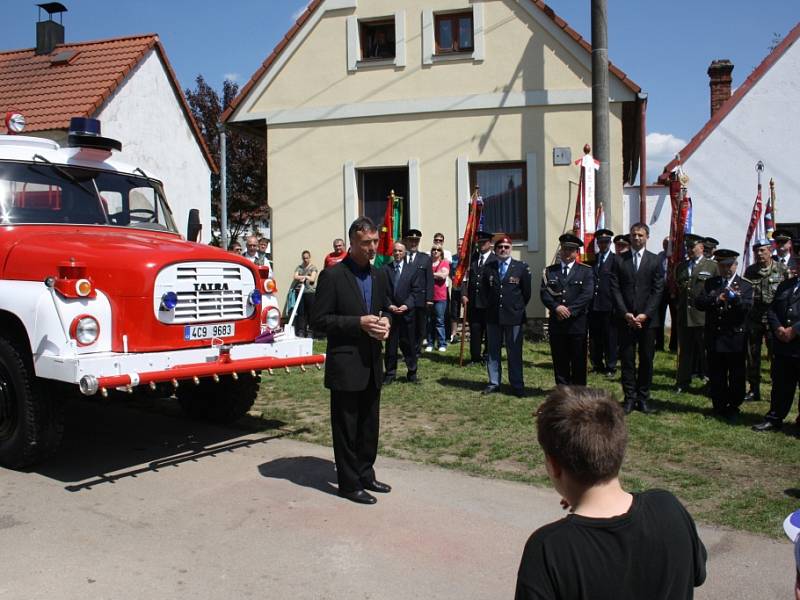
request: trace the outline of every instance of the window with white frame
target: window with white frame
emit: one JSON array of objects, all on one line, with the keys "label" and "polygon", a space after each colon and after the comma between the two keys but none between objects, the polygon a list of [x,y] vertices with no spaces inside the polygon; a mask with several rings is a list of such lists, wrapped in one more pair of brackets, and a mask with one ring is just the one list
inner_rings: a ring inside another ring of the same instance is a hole
[{"label": "window with white frame", "polygon": [[473,12],[469,11],[454,13],[434,13],[434,31],[436,55],[469,52],[474,52],[474,35]]},{"label": "window with white frame", "polygon": [[369,60],[394,59],[396,52],[396,35],[394,18],[389,17],[382,19],[363,21],[359,21],[359,38],[361,50],[360,60]]},{"label": "window with white frame", "polygon": [[483,223],[486,230],[494,232],[503,232],[516,240],[526,240],[528,236],[527,219],[527,187],[525,162],[505,162],[501,163],[470,163],[470,187],[479,186],[479,193],[483,200]]},{"label": "window with white frame", "polygon": [[422,9],[422,30],[423,64],[428,65],[441,61],[458,60],[470,60],[478,62],[485,60],[484,8],[482,2],[462,9],[443,11],[435,11],[431,9]]},{"label": "window with white frame", "polygon": [[374,18],[360,18],[355,15],[347,16],[347,63],[348,71],[354,72],[362,68],[406,67],[405,10],[398,10],[392,15]]}]

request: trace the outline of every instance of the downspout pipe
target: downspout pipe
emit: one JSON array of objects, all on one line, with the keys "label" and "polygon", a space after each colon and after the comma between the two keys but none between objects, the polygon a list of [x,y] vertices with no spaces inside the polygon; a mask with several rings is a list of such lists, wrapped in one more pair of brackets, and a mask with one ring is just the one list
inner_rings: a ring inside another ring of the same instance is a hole
[{"label": "downspout pipe", "polygon": [[639,138],[640,150],[639,154],[640,158],[639,179],[639,202],[640,222],[646,223],[647,215],[647,175],[646,162],[647,158],[646,151],[646,138],[647,134],[646,125],[646,112],[648,96],[647,92],[638,92],[637,97],[639,108]]}]

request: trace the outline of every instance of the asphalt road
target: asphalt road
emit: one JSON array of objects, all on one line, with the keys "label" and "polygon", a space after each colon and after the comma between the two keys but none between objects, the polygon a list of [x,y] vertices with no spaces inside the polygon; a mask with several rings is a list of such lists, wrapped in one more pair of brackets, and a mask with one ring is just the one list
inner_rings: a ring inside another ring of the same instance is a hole
[{"label": "asphalt road", "polygon": [[[508,482],[482,479],[396,460],[378,459],[378,476],[395,487],[374,506],[358,506],[336,497],[331,449],[292,441],[282,424],[266,434],[244,434],[239,430],[193,424],[170,414],[155,413],[113,402],[109,405],[79,402],[71,406],[68,435],[62,455],[40,470],[25,473],[0,470],[0,599],[92,599],[191,598],[196,600],[230,598],[388,600],[513,598],[516,571],[522,548],[530,532],[561,514],[557,496],[549,490]],[[790,543],[701,526],[701,535],[710,553],[707,583],[697,590],[696,598],[789,598],[794,570]]]}]

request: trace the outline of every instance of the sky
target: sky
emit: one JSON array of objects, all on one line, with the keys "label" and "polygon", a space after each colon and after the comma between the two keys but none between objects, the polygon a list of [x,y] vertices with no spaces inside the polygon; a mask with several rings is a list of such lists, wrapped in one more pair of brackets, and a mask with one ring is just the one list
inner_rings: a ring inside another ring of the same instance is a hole
[{"label": "sky", "polygon": [[[733,84],[737,88],[768,53],[776,35],[785,36],[800,19],[800,0],[608,0],[609,58],[648,93],[648,179],[653,179],[709,118],[708,65],[715,59],[729,59],[734,63]],[[192,87],[199,73],[218,90],[226,77],[244,85],[308,4],[306,0],[230,0],[224,2],[200,0],[62,0],[69,11],[63,14],[66,42],[72,42],[157,32],[183,88]],[[34,0],[2,0],[3,24],[0,51],[34,46],[38,9]],[[588,41],[591,37],[590,0],[548,0],[548,4]]]}]

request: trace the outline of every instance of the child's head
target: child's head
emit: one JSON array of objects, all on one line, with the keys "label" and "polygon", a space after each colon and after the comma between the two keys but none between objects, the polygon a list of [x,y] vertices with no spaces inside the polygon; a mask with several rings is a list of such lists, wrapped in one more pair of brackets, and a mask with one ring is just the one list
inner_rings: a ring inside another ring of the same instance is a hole
[{"label": "child's head", "polygon": [[618,475],[624,456],[627,440],[627,430],[622,408],[607,391],[576,386],[558,386],[549,395],[537,412],[538,440],[546,455],[557,464],[578,484],[590,486],[609,481]]}]

